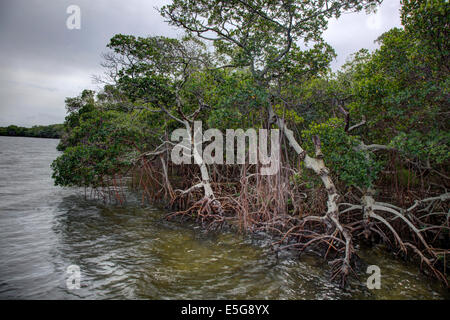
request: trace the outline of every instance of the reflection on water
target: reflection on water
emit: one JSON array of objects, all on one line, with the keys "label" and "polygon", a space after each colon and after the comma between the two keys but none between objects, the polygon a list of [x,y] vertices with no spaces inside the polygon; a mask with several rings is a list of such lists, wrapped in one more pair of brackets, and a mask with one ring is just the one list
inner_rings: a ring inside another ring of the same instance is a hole
[{"label": "reflection on water", "polygon": [[[364,285],[367,275],[363,274],[349,289],[342,290],[329,281],[329,269],[326,263],[317,258],[304,256],[299,259],[288,253],[275,257],[268,242],[227,233],[206,233],[194,225],[183,225],[163,220],[164,211],[151,207],[143,207],[132,201],[126,208],[119,208],[84,199],[84,191],[55,187],[51,178],[50,162],[58,155],[56,148],[58,140],[8,137],[0,137],[0,298],[65,299],[89,298],[94,299],[197,299],[366,299],[401,299],[410,298],[415,299],[448,298],[446,291],[438,284],[420,275],[416,267],[407,266],[378,250],[361,253],[368,263],[380,265],[382,273],[382,285],[380,290],[367,290]],[[78,265],[81,270],[81,289],[69,291],[66,286],[66,270],[69,265]]]}]

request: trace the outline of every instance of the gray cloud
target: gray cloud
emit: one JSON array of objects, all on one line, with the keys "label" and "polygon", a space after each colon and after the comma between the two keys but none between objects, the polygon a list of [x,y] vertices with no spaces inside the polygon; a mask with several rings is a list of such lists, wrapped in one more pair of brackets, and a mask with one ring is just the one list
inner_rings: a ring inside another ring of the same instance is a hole
[{"label": "gray cloud", "polygon": [[324,34],[325,40],[334,48],[338,55],[337,59],[331,64],[335,70],[343,64],[349,56],[362,48],[366,48],[372,51],[378,47],[374,42],[380,35],[394,27],[401,27],[400,16],[400,0],[385,0],[376,12],[368,15],[364,12],[345,14],[341,16],[338,20],[332,19],[329,23],[328,28]]},{"label": "gray cloud", "polygon": [[[149,1],[139,0],[122,1],[118,0],[1,0],[0,5],[0,41],[2,48],[0,52],[0,126],[12,124],[27,126],[42,124],[61,123],[65,116],[64,98],[68,96],[75,96],[84,88],[96,88],[91,76],[102,72],[100,65],[101,55],[106,49],[106,44],[113,35],[119,33],[143,36],[152,35],[178,36],[181,32],[168,26],[155,8],[164,5],[168,0]],[[364,47],[373,50],[376,46],[373,42],[381,33],[399,25],[399,0],[385,0],[377,15],[368,16],[363,13],[342,16],[338,21],[330,21],[329,28],[324,37],[337,50],[338,58],[333,63],[334,69],[341,65],[348,55]],[[67,30],[66,25],[67,14],[65,9],[73,3],[81,7],[81,30]]]}]

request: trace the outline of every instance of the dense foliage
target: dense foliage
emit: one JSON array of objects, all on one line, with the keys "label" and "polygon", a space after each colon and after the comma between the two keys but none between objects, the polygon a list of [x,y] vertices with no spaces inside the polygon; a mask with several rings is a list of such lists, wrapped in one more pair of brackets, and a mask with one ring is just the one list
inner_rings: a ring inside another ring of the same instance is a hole
[{"label": "dense foliage", "polygon": [[0,127],[0,136],[16,136],[27,137],[50,138],[61,138],[62,134],[64,130],[64,124],[52,124],[54,125],[40,126],[34,126],[30,128],[22,127],[11,125],[7,127]]}]

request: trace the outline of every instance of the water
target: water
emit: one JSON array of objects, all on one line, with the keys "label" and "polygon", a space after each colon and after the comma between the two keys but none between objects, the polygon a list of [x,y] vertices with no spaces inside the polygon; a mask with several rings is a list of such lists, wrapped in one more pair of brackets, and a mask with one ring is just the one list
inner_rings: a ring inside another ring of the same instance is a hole
[{"label": "water", "polygon": [[[368,290],[364,283],[368,276],[363,273],[346,291],[329,282],[329,267],[320,259],[308,256],[296,257],[288,252],[278,257],[273,254],[267,241],[226,233],[206,233],[197,226],[164,221],[162,210],[152,207],[141,207],[137,201],[120,208],[84,199],[84,191],[52,186],[50,163],[59,155],[56,150],[57,140],[13,137],[0,137],[0,298],[12,299],[223,299],[448,299],[448,292],[439,284],[421,275],[415,266],[407,266],[391,257],[381,250],[363,251],[362,254],[370,264],[377,264],[381,267],[382,283],[380,290]],[[79,265],[81,272],[81,289],[69,290],[65,282],[68,278],[67,269],[71,265]]]}]

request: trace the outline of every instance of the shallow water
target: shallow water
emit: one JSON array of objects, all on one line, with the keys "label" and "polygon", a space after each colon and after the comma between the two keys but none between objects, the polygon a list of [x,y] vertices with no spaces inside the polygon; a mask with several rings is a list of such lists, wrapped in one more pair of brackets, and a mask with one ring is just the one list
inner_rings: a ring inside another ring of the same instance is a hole
[{"label": "shallow water", "polygon": [[[234,299],[449,299],[448,292],[438,283],[420,274],[417,267],[403,264],[380,249],[360,252],[367,263],[381,266],[381,290],[370,290],[364,285],[368,275],[360,273],[360,281],[355,281],[345,291],[329,281],[329,267],[320,259],[309,256],[297,257],[287,252],[277,258],[272,252],[268,241],[225,233],[206,233],[197,226],[164,221],[163,211],[154,207],[143,207],[132,201],[124,208],[108,206],[93,200],[85,200],[83,191],[52,186],[50,163],[59,155],[56,150],[57,140],[13,137],[0,137],[0,298],[41,299],[219,299],[223,298]],[[81,273],[81,288],[69,290],[66,284],[69,275],[66,271],[69,265],[79,265]]]}]

